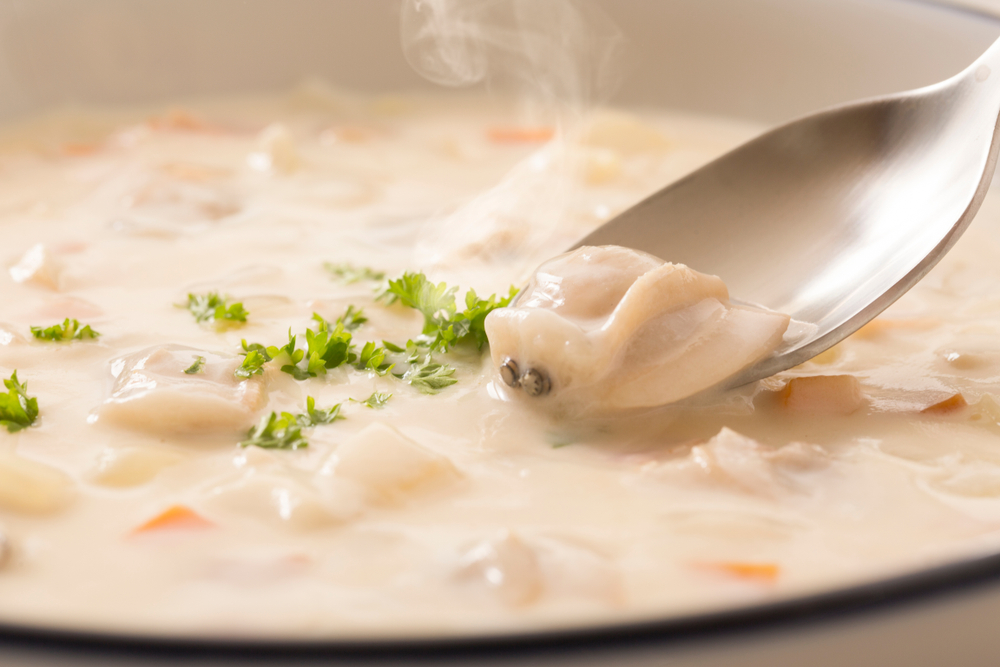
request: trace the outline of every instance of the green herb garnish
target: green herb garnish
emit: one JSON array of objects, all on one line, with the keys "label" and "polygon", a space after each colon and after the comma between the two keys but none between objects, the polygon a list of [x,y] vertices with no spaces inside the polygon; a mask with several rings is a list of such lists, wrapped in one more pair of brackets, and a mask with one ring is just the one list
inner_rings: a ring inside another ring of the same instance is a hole
[{"label": "green herb garnish", "polygon": [[330,424],[337,420],[342,420],[346,418],[339,414],[342,404],[336,404],[330,408],[326,409],[316,409],[314,397],[307,396],[306,413],[295,416],[298,422],[302,427]]},{"label": "green herb garnish", "polygon": [[217,291],[201,295],[189,293],[187,303],[180,306],[188,309],[199,323],[208,322],[235,324],[241,324],[246,322],[248,314],[241,302],[229,304],[229,297],[220,295]]},{"label": "green herb garnish", "polygon": [[374,342],[369,341],[363,347],[359,355],[355,366],[358,370],[375,372],[378,376],[383,376],[390,372],[395,365],[386,361],[386,348],[377,346]]},{"label": "green herb garnish", "polygon": [[321,375],[345,363],[353,363],[358,356],[353,352],[352,334],[344,329],[343,324],[338,323],[331,329],[329,323],[316,313],[312,318],[318,322],[317,329],[307,329],[305,333],[307,348],[301,356],[293,356],[294,362],[282,365],[281,370],[300,380]]},{"label": "green herb garnish", "polygon": [[308,447],[308,442],[301,433],[302,429],[295,416],[283,411],[280,416],[272,411],[269,415],[264,417],[248,431],[247,439],[239,443],[241,447],[255,446],[267,449],[289,449],[293,450]]},{"label": "green herb garnish", "polygon": [[389,281],[385,290],[380,297],[389,303],[399,302],[422,313],[425,319],[424,334],[428,333],[437,327],[437,323],[455,311],[455,297],[458,287],[448,287],[444,281],[435,285],[422,273],[406,273],[397,279]]},{"label": "green herb garnish", "polygon": [[401,278],[389,281],[387,287],[380,297],[391,303],[397,301],[422,313],[424,317],[424,326],[418,343],[423,343],[433,351],[446,352],[456,344],[468,341],[474,342],[480,350],[487,341],[484,325],[485,318],[494,309],[507,306],[519,291],[512,285],[507,296],[498,299],[495,294],[486,299],[480,299],[473,289],[465,294],[465,310],[458,310],[455,298],[458,287],[449,287],[443,282],[434,285],[423,273],[406,273]]},{"label": "green herb garnish", "polygon": [[35,423],[38,417],[39,411],[36,398],[27,396],[27,383],[19,383],[17,376],[17,371],[13,370],[10,379],[4,380],[4,385],[9,391],[5,394],[0,392],[0,426],[5,427],[9,432],[13,433],[28,427]]},{"label": "green herb garnish", "polygon": [[243,361],[236,369],[234,373],[235,376],[243,379],[247,379],[255,375],[263,373],[263,365],[272,359],[267,352],[266,348],[258,344],[248,344],[244,339],[242,343],[245,354]]},{"label": "green herb garnish", "polygon": [[393,394],[389,393],[373,392],[369,397],[361,401],[355,401],[373,409],[380,409],[384,408]]},{"label": "green herb garnish", "polygon": [[263,418],[248,432],[247,439],[239,443],[241,447],[255,446],[267,449],[286,449],[293,450],[308,447],[308,442],[302,433],[302,429],[331,423],[345,418],[339,414],[342,404],[337,404],[327,409],[316,409],[314,397],[308,396],[306,404],[306,412],[298,415],[287,412],[272,412]]},{"label": "green herb garnish", "polygon": [[412,364],[407,371],[398,377],[425,394],[435,394],[443,389],[458,382],[453,376],[456,369],[446,364],[437,363],[433,361],[429,353],[422,361]]},{"label": "green herb garnish", "polygon": [[353,332],[363,324],[367,322],[368,318],[364,316],[363,309],[355,309],[354,305],[349,305],[344,315],[337,319],[335,323],[342,325],[345,330]]},{"label": "green herb garnish", "polygon": [[63,323],[54,325],[48,327],[30,326],[31,332],[36,339],[49,341],[60,342],[75,340],[86,340],[95,339],[101,334],[95,331],[88,325],[81,326],[78,320],[74,319],[66,318]]},{"label": "green herb garnish", "polygon": [[328,371],[346,363],[354,363],[358,357],[353,350],[352,335],[340,322],[333,326],[319,315],[314,313],[313,319],[319,323],[315,329],[307,329],[305,333],[306,349],[297,348],[297,337],[289,330],[287,343],[281,347],[242,342],[245,357],[242,363],[235,371],[237,377],[247,378],[255,374],[262,373],[264,364],[273,361],[278,365],[281,371],[289,374],[299,381],[323,375]]},{"label": "green herb garnish", "polygon": [[329,262],[325,262],[324,268],[344,284],[350,284],[362,281],[382,281],[385,277],[385,273],[366,267],[357,267],[348,263],[340,263],[336,264]]},{"label": "green herb garnish", "polygon": [[195,361],[191,365],[182,372],[191,375],[200,373],[203,369],[204,364],[206,360],[203,356],[194,356]]}]

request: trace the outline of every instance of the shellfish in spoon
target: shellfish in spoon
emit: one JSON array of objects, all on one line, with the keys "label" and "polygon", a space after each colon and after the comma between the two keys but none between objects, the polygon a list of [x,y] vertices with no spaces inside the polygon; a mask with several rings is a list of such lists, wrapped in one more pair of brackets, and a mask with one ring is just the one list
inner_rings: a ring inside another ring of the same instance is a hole
[{"label": "shellfish in spoon", "polygon": [[[1000,106],[1000,40],[968,68],[944,82],[916,90],[840,106],[796,120],[765,133],[645,199],[581,240],[577,246],[625,246],[719,277],[742,302],[787,315],[796,323],[776,346],[713,384],[732,387],[761,379],[804,362],[845,338],[884,310],[923,277],[953,245],[975,216],[990,184],[997,159]],[[559,376],[571,377],[575,367],[550,354],[534,368],[527,368],[514,354],[494,353],[505,382],[503,366],[507,358],[517,366],[517,388],[536,387],[556,393]],[[490,344],[528,356],[546,335],[564,335],[559,331],[521,333],[512,349],[507,327]],[[622,354],[629,345],[649,345],[635,340],[616,342],[624,347],[603,352],[605,359]],[[649,317],[662,317],[653,292],[646,292]],[[532,305],[528,293],[514,304],[517,310]],[[658,403],[668,403],[681,397],[668,391]],[[499,310],[490,316],[498,321],[506,316]],[[715,299],[729,309],[727,299]]]}]

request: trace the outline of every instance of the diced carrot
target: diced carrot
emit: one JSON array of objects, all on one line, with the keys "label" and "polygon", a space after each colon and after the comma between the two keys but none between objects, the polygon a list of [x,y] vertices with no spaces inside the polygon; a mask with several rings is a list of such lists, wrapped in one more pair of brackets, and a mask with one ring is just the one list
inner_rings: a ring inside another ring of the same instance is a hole
[{"label": "diced carrot", "polygon": [[189,112],[181,109],[170,109],[163,116],[153,117],[147,121],[148,126],[155,130],[205,131],[211,129],[209,125]]},{"label": "diced carrot", "polygon": [[355,144],[365,143],[374,139],[378,136],[377,130],[370,128],[356,125],[333,126],[324,131],[321,136],[322,139],[332,142],[354,143]]},{"label": "diced carrot", "polygon": [[910,318],[902,319],[876,318],[866,324],[852,335],[851,339],[869,340],[889,332],[897,330],[923,331],[931,329],[940,324],[939,320],[932,318]]},{"label": "diced carrot", "polygon": [[764,582],[774,582],[780,574],[780,566],[775,563],[760,563],[734,561],[730,562],[715,562],[699,563],[698,567],[724,573],[740,579]]},{"label": "diced carrot", "polygon": [[921,410],[921,414],[932,414],[936,415],[949,414],[968,406],[968,403],[961,393],[957,393],[941,401],[931,405]]},{"label": "diced carrot", "polygon": [[97,153],[101,148],[100,144],[82,143],[74,143],[72,142],[63,144],[60,149],[63,155],[73,157],[78,157],[91,155]]},{"label": "diced carrot", "polygon": [[133,534],[147,533],[152,531],[181,529],[188,530],[214,527],[215,524],[201,516],[188,507],[181,505],[173,505],[134,529]]},{"label": "diced carrot", "polygon": [[167,163],[161,166],[161,170],[165,173],[179,180],[193,182],[205,182],[218,179],[228,175],[226,170],[215,167],[193,163],[187,163],[176,162],[172,163]]},{"label": "diced carrot", "polygon": [[496,143],[506,144],[527,143],[543,143],[552,139],[556,133],[553,127],[492,127],[487,130],[487,135],[490,140]]}]

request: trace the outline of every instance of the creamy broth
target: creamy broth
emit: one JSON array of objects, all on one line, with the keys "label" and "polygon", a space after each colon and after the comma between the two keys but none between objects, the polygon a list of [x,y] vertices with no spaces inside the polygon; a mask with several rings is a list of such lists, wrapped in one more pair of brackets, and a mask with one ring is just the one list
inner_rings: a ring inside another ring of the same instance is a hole
[{"label": "creamy broth", "polygon": [[[1000,337],[998,207],[991,195],[970,231],[926,279],[871,325],[804,366],[740,390],[655,411],[570,421],[505,398],[488,350],[464,349],[435,357],[455,367],[455,384],[429,396],[398,379],[342,366],[322,377],[298,381],[272,365],[246,382],[233,377],[244,340],[278,346],[313,325],[313,312],[333,322],[352,304],[368,317],[353,340],[404,342],[420,333],[422,317],[411,309],[374,301],[376,280],[345,284],[323,267],[327,261],[377,269],[391,278],[413,270],[484,295],[524,283],[537,265],[635,201],[759,132],[753,124],[664,113],[598,112],[568,135],[520,123],[512,107],[474,97],[359,98],[311,85],[286,96],[188,105],[183,111],[66,111],[10,126],[2,135],[0,207],[4,268],[0,325],[0,375],[16,370],[40,405],[40,422],[17,433],[0,432],[0,527],[9,548],[0,576],[0,621],[113,631],[293,637],[349,637],[508,631],[678,615],[777,599],[926,567],[1000,547]],[[309,395],[320,408],[340,404],[342,420],[304,430],[309,446],[291,451],[238,446],[251,426],[271,411],[301,413]],[[211,290],[230,296],[250,313],[244,326],[200,325],[180,303]],[[92,326],[101,337],[58,344],[34,339],[29,327],[53,325],[68,317]],[[382,410],[359,403],[376,391],[393,394]],[[159,391],[129,403],[144,381]],[[182,373],[201,356],[202,372]]]}]

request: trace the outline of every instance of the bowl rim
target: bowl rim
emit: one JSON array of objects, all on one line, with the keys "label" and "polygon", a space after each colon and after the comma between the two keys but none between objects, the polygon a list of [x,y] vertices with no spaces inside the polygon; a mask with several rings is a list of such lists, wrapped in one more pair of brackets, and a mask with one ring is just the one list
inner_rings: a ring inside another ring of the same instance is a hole
[{"label": "bowl rim", "polygon": [[[371,636],[362,639],[280,638],[226,635],[212,636],[116,632],[51,625],[22,624],[0,620],[0,659],[8,648],[70,653],[80,657],[99,655],[120,657],[199,658],[235,658],[248,660],[330,658],[381,661],[394,659],[455,661],[488,655],[493,659],[525,659],[533,656],[581,654],[601,650],[678,647],[705,640],[736,639],[769,631],[814,627],[846,620],[857,620],[967,593],[1000,583],[1000,549],[992,553],[970,557],[871,581],[759,603],[676,616],[616,622],[584,623],[566,628],[503,631],[494,633],[392,637]],[[994,10],[970,0],[904,0],[910,4],[931,6],[1000,24],[1000,1]]]},{"label": "bowl rim", "polygon": [[962,594],[992,584],[1000,584],[1000,553],[993,553],[870,582],[762,603],[666,618],[603,624],[584,624],[570,628],[460,635],[429,635],[425,637],[344,639],[257,638],[250,636],[194,636],[117,633],[44,626],[0,623],[0,658],[4,649],[13,648],[131,657],[272,659],[277,658],[331,658],[380,661],[393,659],[426,660],[459,660],[488,655],[492,658],[518,659],[555,654],[562,656],[626,648],[630,650],[675,647],[708,640],[735,639],[768,631],[807,628],[847,620],[856,620]]}]

